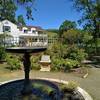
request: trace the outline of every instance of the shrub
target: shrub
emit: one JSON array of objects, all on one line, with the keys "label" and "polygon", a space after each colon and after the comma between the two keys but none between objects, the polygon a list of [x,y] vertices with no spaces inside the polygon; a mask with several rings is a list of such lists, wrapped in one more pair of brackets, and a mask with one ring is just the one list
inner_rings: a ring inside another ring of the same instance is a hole
[{"label": "shrub", "polygon": [[71,69],[79,66],[79,62],[76,60],[68,59],[64,59],[63,62],[63,67],[64,71],[68,70],[69,71]]},{"label": "shrub", "polygon": [[60,70],[69,71],[71,69],[79,66],[79,62],[76,60],[69,59],[57,58],[53,58],[52,61],[52,67],[53,65],[52,70],[56,70],[56,71]]},{"label": "shrub", "polygon": [[62,59],[54,57],[52,59],[52,70],[54,70],[59,71],[62,67],[63,63],[63,59],[61,58]]},{"label": "shrub", "polygon": [[32,56],[31,59],[31,69],[39,70],[40,69],[39,58],[41,57],[37,56]]},{"label": "shrub", "polygon": [[62,84],[61,89],[62,90],[69,91],[73,91],[78,87],[78,83],[73,81],[69,81],[68,84]]},{"label": "shrub", "polygon": [[67,45],[63,44],[58,41],[59,42],[57,42],[48,48],[48,49],[45,53],[51,56],[52,63],[51,61],[52,65],[52,70],[56,70],[57,71],[62,70],[66,71],[76,67],[80,67],[78,66],[80,65],[82,60],[86,59],[87,55],[87,53],[85,53],[84,49],[80,49],[80,48],[76,46],[78,45],[73,44],[75,45]]},{"label": "shrub", "polygon": [[21,69],[21,63],[18,56],[9,54],[7,54],[6,59],[8,65],[9,65],[8,69],[12,70],[16,70]]},{"label": "shrub", "polygon": [[87,57],[87,53],[85,53],[84,49],[81,49],[75,46],[71,46],[73,47],[69,48],[67,57],[70,59],[76,60],[80,62],[86,58]]},{"label": "shrub", "polygon": [[4,60],[6,55],[4,48],[5,47],[0,46],[0,60]]},{"label": "shrub", "polygon": [[73,81],[69,81],[66,88],[73,90],[74,90],[78,87],[78,83]]},{"label": "shrub", "polygon": [[49,46],[48,50],[45,51],[45,54],[50,55],[52,58],[54,56],[58,58],[60,57],[64,58],[67,54],[67,45],[65,45],[59,42],[59,41],[57,42],[56,42],[50,46]]}]

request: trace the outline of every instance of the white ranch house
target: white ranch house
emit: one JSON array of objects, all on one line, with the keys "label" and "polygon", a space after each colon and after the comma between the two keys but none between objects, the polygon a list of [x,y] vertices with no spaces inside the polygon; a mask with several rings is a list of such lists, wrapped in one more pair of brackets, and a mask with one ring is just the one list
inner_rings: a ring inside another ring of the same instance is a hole
[{"label": "white ranch house", "polygon": [[[0,22],[0,34],[7,34],[11,36],[10,39],[12,39],[13,37],[12,43],[16,44],[20,44],[19,43],[24,41],[23,45],[32,46],[38,46],[36,45],[42,46],[43,45],[44,46],[48,44],[48,39],[47,34],[45,34],[43,29],[41,27],[37,26],[20,26],[20,27],[13,23],[8,20],[3,20],[5,21]],[[8,38],[8,41],[6,37],[6,42],[10,43],[8,42],[9,40]]]}]

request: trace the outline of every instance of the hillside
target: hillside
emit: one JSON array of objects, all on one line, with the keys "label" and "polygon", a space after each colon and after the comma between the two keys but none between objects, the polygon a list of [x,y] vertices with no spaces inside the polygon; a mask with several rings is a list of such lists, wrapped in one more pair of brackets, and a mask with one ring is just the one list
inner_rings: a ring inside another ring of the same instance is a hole
[{"label": "hillside", "polygon": [[56,29],[49,29],[45,30],[45,34],[46,32],[48,35],[48,37],[54,37],[58,35],[58,30]]}]

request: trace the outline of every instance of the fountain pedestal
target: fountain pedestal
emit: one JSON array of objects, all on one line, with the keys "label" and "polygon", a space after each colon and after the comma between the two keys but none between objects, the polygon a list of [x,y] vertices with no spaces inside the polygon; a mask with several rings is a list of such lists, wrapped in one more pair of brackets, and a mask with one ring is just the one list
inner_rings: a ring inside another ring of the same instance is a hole
[{"label": "fountain pedestal", "polygon": [[30,60],[30,54],[32,53],[36,53],[45,51],[47,48],[45,47],[34,47],[28,48],[30,47],[26,48],[28,47],[9,47],[11,48],[6,48],[6,51],[12,53],[19,53],[24,54],[23,57],[23,59],[24,71],[25,75],[24,84],[22,92],[23,95],[27,95],[32,93],[32,86],[31,82],[29,78],[30,68],[31,63]]},{"label": "fountain pedestal", "polygon": [[26,95],[24,94],[28,94],[32,93],[32,85],[30,80],[29,79],[30,65],[31,65],[30,58],[30,54],[28,53],[24,53],[23,60],[24,69],[25,75],[24,86],[22,92],[22,94]]}]

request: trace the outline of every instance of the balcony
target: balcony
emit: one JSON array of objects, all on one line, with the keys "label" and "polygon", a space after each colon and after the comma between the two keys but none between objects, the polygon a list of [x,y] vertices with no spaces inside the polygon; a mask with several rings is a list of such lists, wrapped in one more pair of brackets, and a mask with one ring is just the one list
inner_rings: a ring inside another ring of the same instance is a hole
[{"label": "balcony", "polygon": [[43,36],[39,35],[41,36],[36,36],[32,37],[30,36],[26,37],[28,36],[24,37],[23,36],[21,37],[7,37],[3,39],[1,40],[3,41],[1,41],[4,46],[7,47],[20,47],[24,48],[28,47],[26,48],[39,47],[47,47],[48,45],[48,40],[47,36]]}]

